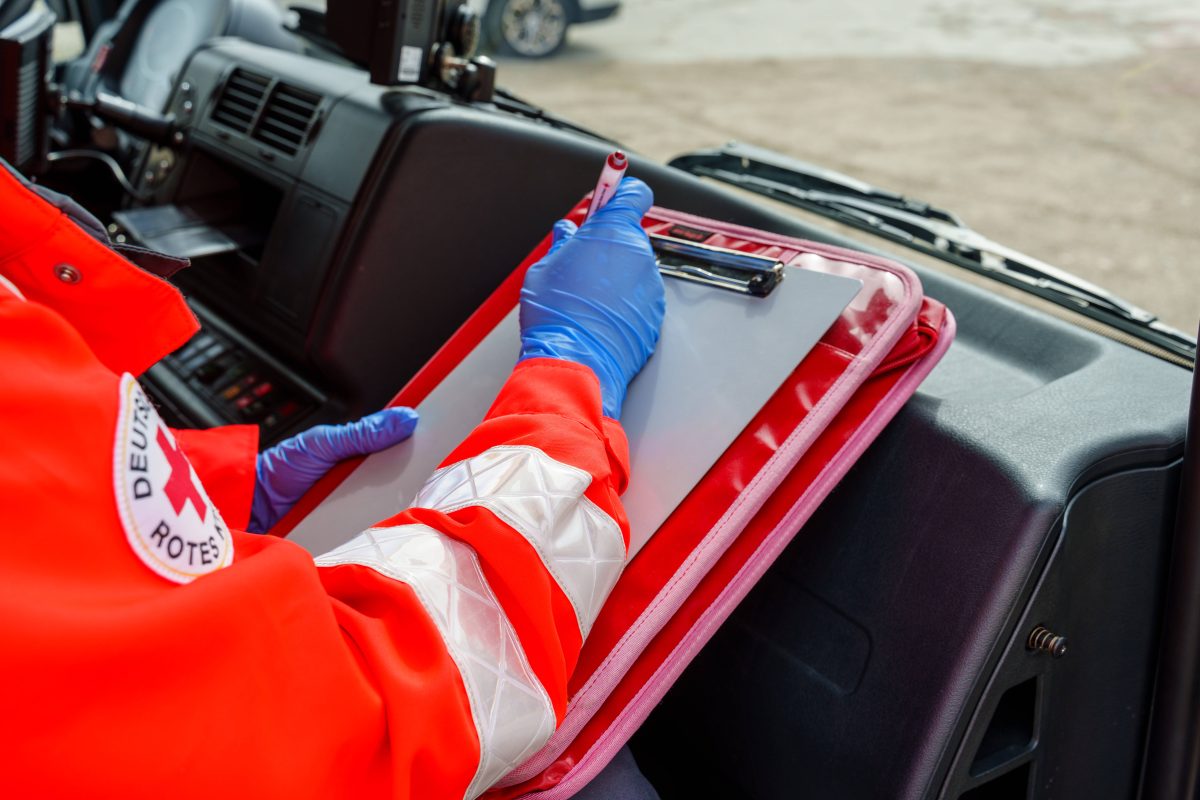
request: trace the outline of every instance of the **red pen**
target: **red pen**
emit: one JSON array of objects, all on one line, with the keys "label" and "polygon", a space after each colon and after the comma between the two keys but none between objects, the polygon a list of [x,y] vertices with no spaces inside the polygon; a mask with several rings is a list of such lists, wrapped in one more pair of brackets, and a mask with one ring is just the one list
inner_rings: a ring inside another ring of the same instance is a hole
[{"label": "red pen", "polygon": [[626,155],[618,150],[608,156],[597,183],[586,215],[585,221],[608,202],[614,194],[628,166],[628,161]]}]

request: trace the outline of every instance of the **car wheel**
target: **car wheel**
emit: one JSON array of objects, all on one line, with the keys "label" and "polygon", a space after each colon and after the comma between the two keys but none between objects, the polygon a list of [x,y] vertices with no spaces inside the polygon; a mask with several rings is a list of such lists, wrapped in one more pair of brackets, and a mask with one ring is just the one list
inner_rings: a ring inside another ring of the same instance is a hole
[{"label": "car wheel", "polygon": [[492,0],[487,11],[487,17],[489,37],[500,53],[527,58],[543,58],[558,52],[565,44],[569,18],[566,0]]}]

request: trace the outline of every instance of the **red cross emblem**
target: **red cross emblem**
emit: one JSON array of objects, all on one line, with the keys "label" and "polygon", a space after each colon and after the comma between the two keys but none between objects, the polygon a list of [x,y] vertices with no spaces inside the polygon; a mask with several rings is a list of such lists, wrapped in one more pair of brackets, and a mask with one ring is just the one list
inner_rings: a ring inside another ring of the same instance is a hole
[{"label": "red cross emblem", "polygon": [[164,487],[164,492],[177,516],[181,513],[189,500],[203,522],[207,516],[207,505],[192,477],[192,471],[189,463],[181,451],[173,447],[167,437],[164,430],[160,427],[157,434],[157,442],[167,459],[170,470],[170,476]]}]

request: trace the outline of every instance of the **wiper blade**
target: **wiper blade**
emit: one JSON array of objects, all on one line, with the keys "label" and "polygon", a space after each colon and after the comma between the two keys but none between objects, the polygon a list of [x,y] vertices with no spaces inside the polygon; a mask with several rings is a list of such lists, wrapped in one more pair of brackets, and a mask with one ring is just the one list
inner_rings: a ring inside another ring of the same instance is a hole
[{"label": "wiper blade", "polygon": [[695,174],[719,180],[872,233],[969,270],[989,276],[1075,310],[1114,327],[1142,337],[1170,352],[1195,362],[1196,340],[1158,320],[1157,316],[1081,278],[994,241],[971,229],[955,213],[875,187],[862,181],[751,146],[733,144],[721,149],[686,154],[673,159],[668,165]]},{"label": "wiper blade", "polygon": [[961,223],[951,223],[850,196],[824,191],[797,189],[755,176],[732,173],[721,177],[730,183],[777,197],[782,196],[800,203],[813,204],[836,214],[849,223],[858,223],[902,241],[971,261],[983,270],[1003,272],[1028,285],[1061,292],[1082,304],[1094,304],[1125,315],[1132,320],[1149,323],[1156,318],[1153,314],[1116,297],[1092,284],[986,238]]}]

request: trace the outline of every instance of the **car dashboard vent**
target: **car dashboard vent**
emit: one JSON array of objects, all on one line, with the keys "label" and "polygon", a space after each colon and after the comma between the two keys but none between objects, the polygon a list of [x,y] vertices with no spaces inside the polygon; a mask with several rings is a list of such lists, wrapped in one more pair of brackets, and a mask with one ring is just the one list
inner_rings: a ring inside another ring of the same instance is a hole
[{"label": "car dashboard vent", "polygon": [[212,113],[213,120],[240,133],[248,133],[253,126],[269,90],[271,82],[269,78],[238,68],[230,76]]},{"label": "car dashboard vent", "polygon": [[253,137],[289,155],[295,155],[304,145],[316,121],[322,96],[281,83],[276,83],[269,97],[253,133]]},{"label": "car dashboard vent", "polygon": [[304,146],[313,133],[318,118],[322,96],[243,69],[236,69],[229,77],[211,115],[213,121],[256,140],[290,156],[296,155]]}]

